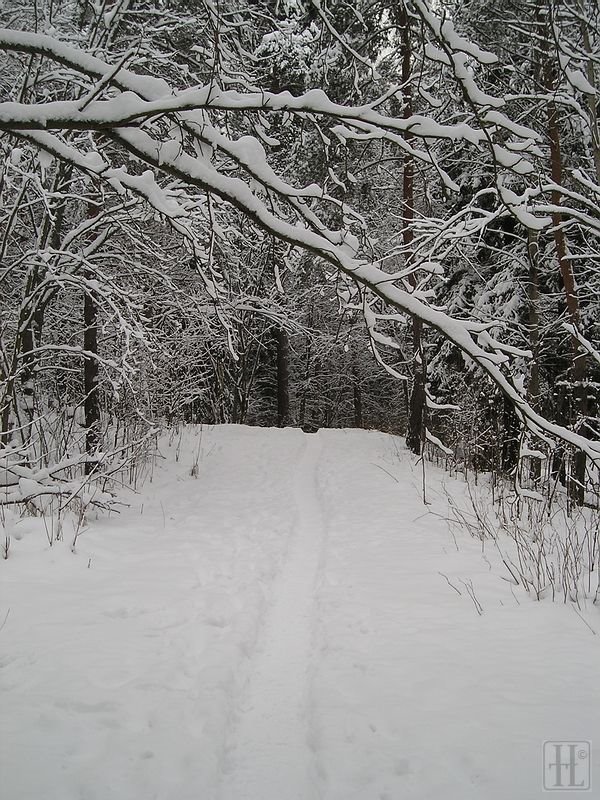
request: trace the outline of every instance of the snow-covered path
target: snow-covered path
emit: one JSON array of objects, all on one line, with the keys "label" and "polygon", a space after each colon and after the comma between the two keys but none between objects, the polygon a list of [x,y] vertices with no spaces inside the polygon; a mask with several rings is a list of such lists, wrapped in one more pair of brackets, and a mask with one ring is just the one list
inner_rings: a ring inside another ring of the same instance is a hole
[{"label": "snow-covered path", "polygon": [[[464,532],[447,530],[447,490],[460,505],[465,485],[429,466],[429,508],[422,506],[419,469],[397,439],[375,432],[333,430],[305,436],[301,431],[222,426],[187,430],[181,440],[165,438],[154,475],[119,517],[92,519],[72,555],[68,538],[49,547],[41,519],[25,518],[13,528],[9,560],[0,562],[0,797],[11,800],[445,800],[533,800],[543,797],[543,740],[600,740],[600,619],[598,607],[533,601],[520,587],[511,587],[494,550]],[[591,755],[596,778],[600,781],[599,745]],[[556,790],[553,797],[568,800],[573,794]]]},{"label": "snow-covered path", "polygon": [[318,787],[309,746],[309,669],[314,628],[314,596],[323,536],[323,522],[315,483],[322,439],[316,435],[306,438],[295,476],[295,522],[282,569],[276,580],[257,650],[253,656],[249,681],[243,692],[222,789],[222,800],[255,800],[259,798],[284,798],[288,800],[311,800],[318,797]]}]

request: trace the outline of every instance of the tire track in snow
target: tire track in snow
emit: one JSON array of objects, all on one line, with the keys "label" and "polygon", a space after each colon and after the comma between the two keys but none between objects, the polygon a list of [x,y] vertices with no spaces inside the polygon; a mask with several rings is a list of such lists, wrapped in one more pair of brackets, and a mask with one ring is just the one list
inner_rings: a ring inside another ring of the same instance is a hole
[{"label": "tire track in snow", "polygon": [[323,533],[323,521],[316,489],[316,474],[322,445],[319,433],[307,435],[303,453],[296,471],[295,494],[297,517],[285,561],[273,587],[273,599],[267,613],[259,645],[253,657],[248,685],[242,695],[238,721],[233,734],[234,742],[228,753],[228,769],[221,783],[221,800],[312,800],[318,798],[317,778],[309,742],[309,709],[308,698],[312,640],[314,625],[314,593],[319,566]]}]

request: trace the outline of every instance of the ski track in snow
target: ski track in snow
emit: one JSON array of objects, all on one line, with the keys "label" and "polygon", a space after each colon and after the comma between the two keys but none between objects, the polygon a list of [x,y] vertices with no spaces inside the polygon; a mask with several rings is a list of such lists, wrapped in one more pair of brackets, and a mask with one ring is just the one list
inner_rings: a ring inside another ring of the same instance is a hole
[{"label": "ski track in snow", "polygon": [[[398,439],[371,431],[323,430],[309,436],[296,429],[263,429],[226,425],[206,428],[192,426],[162,438],[155,472],[119,516],[92,518],[73,555],[70,528],[49,548],[42,519],[27,516],[14,522],[10,558],[0,563],[0,798],[8,800],[426,800],[533,800],[541,797],[543,740],[592,740],[592,780],[600,777],[600,690],[597,666],[600,660],[598,608],[589,598],[575,614],[569,604],[536,601],[506,581],[506,571],[495,546],[447,525],[448,500],[464,508],[466,484],[427,464],[429,507],[420,498],[421,473]],[[471,587],[482,607],[479,614],[466,588]],[[569,800],[573,792],[558,792],[554,800]]]},{"label": "ski track in snow", "polygon": [[272,599],[251,668],[249,680],[242,694],[237,723],[234,727],[233,744],[229,746],[220,798],[224,800],[309,800],[319,797],[316,774],[309,743],[309,669],[314,627],[314,590],[318,572],[323,533],[323,520],[316,487],[317,468],[322,446],[319,433],[306,438],[302,456],[296,470],[295,489],[296,521],[282,569],[273,586]]}]

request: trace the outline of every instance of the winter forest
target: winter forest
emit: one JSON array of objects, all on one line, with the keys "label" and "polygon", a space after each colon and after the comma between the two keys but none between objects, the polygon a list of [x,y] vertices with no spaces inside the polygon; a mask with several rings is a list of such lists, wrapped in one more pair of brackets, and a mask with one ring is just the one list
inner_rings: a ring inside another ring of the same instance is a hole
[{"label": "winter forest", "polygon": [[0,525],[0,773],[7,775],[8,800],[193,800],[501,800],[591,789],[599,722],[600,408],[600,10],[596,0],[6,0],[0,3]]}]

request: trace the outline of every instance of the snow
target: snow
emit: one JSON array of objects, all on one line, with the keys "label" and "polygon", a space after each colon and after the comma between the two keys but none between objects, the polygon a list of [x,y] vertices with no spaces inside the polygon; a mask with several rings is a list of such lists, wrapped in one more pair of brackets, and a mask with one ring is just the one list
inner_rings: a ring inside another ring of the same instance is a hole
[{"label": "snow", "polygon": [[[308,222],[314,224],[319,232],[286,222],[272,212],[252,191],[244,181],[222,174],[203,161],[181,152],[176,158],[166,159],[173,174],[179,174],[186,182],[198,185],[230,202],[278,238],[316,253],[359,282],[372,289],[393,307],[411,313],[441,331],[465,353],[477,362],[515,403],[517,412],[532,431],[539,435],[546,433],[557,436],[581,448],[593,460],[600,459],[600,445],[560,426],[550,423],[538,414],[528,405],[524,396],[516,392],[498,366],[505,359],[485,351],[475,344],[464,322],[454,319],[424,303],[414,292],[405,291],[390,282],[390,276],[372,264],[356,260],[352,251],[352,242],[340,232],[329,231],[307,210],[305,216]],[[142,130],[120,129],[119,138],[145,161],[152,162],[156,148],[155,141]],[[80,163],[82,157],[75,150],[48,133],[31,131],[27,137],[42,145],[46,150],[60,155],[75,163]],[[521,200],[507,188],[502,188],[502,200],[512,207],[513,213],[529,227],[548,225],[547,220],[541,220],[520,207]],[[159,202],[153,196],[158,192],[145,181],[118,170],[118,181],[141,193],[152,202]],[[161,211],[168,213],[174,208],[165,196],[161,202]],[[190,235],[183,227],[181,232]]]},{"label": "snow", "polygon": [[499,186],[499,193],[502,201],[520,221],[524,226],[534,231],[542,230],[550,225],[552,221],[551,217],[537,217],[526,209],[523,199],[506,186]]},{"label": "snow", "polygon": [[524,175],[530,174],[534,172],[535,168],[531,162],[525,159],[518,153],[510,152],[507,148],[492,144],[494,156],[498,164],[519,174]]},{"label": "snow", "polygon": [[567,69],[567,73],[568,79],[572,86],[584,94],[595,96],[597,93],[595,88],[590,83],[581,70],[573,70]]},{"label": "snow", "polygon": [[536,131],[530,127],[519,124],[509,118],[504,114],[496,110],[488,110],[483,117],[484,122],[497,126],[509,131],[515,136],[524,138],[530,140],[536,141],[540,138]]},{"label": "snow", "polygon": [[[376,294],[389,306],[417,317],[438,330],[479,365],[514,404],[519,418],[536,436],[555,436],[580,448],[595,462],[600,461],[600,444],[543,418],[528,404],[525,396],[517,392],[500,366],[505,359],[485,351],[475,343],[465,323],[429,306],[426,294],[402,290],[383,270],[357,259],[352,240],[340,231],[329,231],[314,211],[300,201],[303,190],[311,197],[314,189],[297,190],[278,180],[267,163],[243,164],[249,177],[257,180],[265,190],[282,194],[299,218],[297,225],[282,219],[272,204],[262,200],[243,179],[219,172],[212,164],[183,152],[174,155],[172,147],[163,152],[154,137],[140,128],[118,128],[112,133],[138,160],[161,167],[186,184],[196,186],[233,205],[264,230],[288,244],[310,251]],[[311,90],[305,95],[224,92],[211,93],[212,86],[173,94],[166,81],[120,69],[114,79],[115,86],[139,95],[138,107],[129,111],[137,115],[145,111],[199,109],[186,117],[188,135],[191,130],[189,123],[197,121],[201,130],[206,119],[200,105],[223,110],[276,110],[303,114],[322,114],[348,122],[348,127],[337,125],[330,130],[342,140],[388,140],[427,163],[432,163],[448,187],[459,188],[425,150],[412,149],[401,134],[410,129],[414,137],[460,139],[480,144],[485,134],[465,124],[440,125],[424,117],[390,118],[375,111],[377,101],[367,106],[348,107],[331,102],[321,90]],[[122,170],[103,170],[95,157],[91,162],[77,148],[44,130],[23,130],[19,137],[35,144],[54,157],[65,160],[120,187],[141,196],[170,219],[171,225],[195,246],[199,243],[187,221],[180,218],[187,213],[157,184],[151,171],[142,176],[129,175]],[[9,50],[38,51],[91,75],[108,78],[113,67],[47,36],[0,30],[0,43]],[[438,31],[452,47],[463,49],[452,53],[452,64],[457,78],[474,102],[497,107],[504,101],[484,94],[475,85],[470,59],[485,59],[493,56],[466,48],[450,26]],[[527,198],[516,195],[505,184],[499,187],[501,200],[523,225],[537,231],[549,225],[552,218],[536,216],[524,207]],[[212,139],[221,150],[235,158],[236,144],[209,126],[195,136],[196,143]],[[569,208],[570,217],[583,220],[591,231],[595,225],[591,216]],[[219,292],[207,275],[204,282],[213,297]],[[108,105],[112,101],[94,101],[81,113],[90,114],[97,103]],[[537,212],[556,211],[551,206],[537,205]],[[527,162],[517,159],[518,171],[527,170]],[[242,141],[242,155],[248,150]],[[99,121],[106,122],[101,111]],[[513,153],[505,155],[512,161]]]},{"label": "snow", "polygon": [[64,539],[50,547],[38,517],[27,536],[12,541],[8,559],[0,562],[0,688],[4,697],[0,722],[0,769],[6,798],[222,800],[376,800],[442,798],[449,800],[529,800],[542,794],[542,741],[552,739],[600,740],[598,665],[600,651],[598,609],[590,604],[575,613],[569,605],[534,600],[509,583],[495,549],[448,525],[448,493],[460,505],[466,486],[428,464],[428,507],[420,499],[421,468],[394,437],[375,432],[332,430],[305,435],[300,431],[217,426],[163,438],[153,475],[119,516],[90,518],[71,553],[72,528],[65,526]]},{"label": "snow", "polygon": [[314,631],[314,594],[324,530],[321,506],[317,492],[317,468],[322,447],[322,436],[316,435],[307,438],[301,449],[300,461],[293,484],[296,515],[284,564],[273,585],[273,600],[268,609],[258,643],[255,661],[241,696],[239,722],[231,736],[221,796],[225,800],[240,800],[267,797],[303,800],[315,796],[317,777],[309,746],[310,727],[306,722],[309,715],[307,669]]},{"label": "snow", "polygon": [[[443,452],[448,455],[452,455],[452,450],[444,445],[440,439],[433,434],[427,429],[425,431],[426,439],[441,450]],[[429,402],[428,405],[429,408]]]}]

